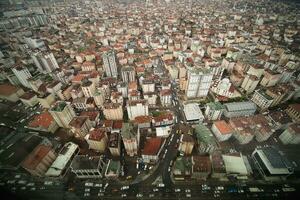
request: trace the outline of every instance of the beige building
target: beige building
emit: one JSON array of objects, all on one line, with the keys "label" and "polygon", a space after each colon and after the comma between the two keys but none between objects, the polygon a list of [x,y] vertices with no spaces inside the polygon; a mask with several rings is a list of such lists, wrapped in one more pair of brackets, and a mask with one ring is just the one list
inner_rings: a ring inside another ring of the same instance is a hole
[{"label": "beige building", "polygon": [[22,167],[32,175],[35,176],[44,176],[44,175],[47,171],[56,158],[57,157],[54,151],[51,147],[44,145],[41,144],[36,147],[32,153],[30,153],[22,163]]},{"label": "beige building", "polygon": [[300,122],[300,104],[291,104],[286,110],[287,114],[294,120],[292,121],[299,122]]},{"label": "beige building", "polygon": [[105,103],[103,106],[103,112],[106,119],[111,120],[119,120],[123,119],[123,112],[122,105],[118,103]]},{"label": "beige building", "polygon": [[81,86],[81,88],[85,97],[92,97],[94,96],[96,92],[96,88],[94,83],[91,81],[87,81],[89,80],[85,81],[84,81]]},{"label": "beige building", "polygon": [[257,76],[253,75],[246,75],[242,83],[241,88],[243,88],[246,92],[248,94],[252,93],[255,89],[257,86],[259,82],[259,78]]},{"label": "beige building", "polygon": [[39,103],[44,107],[42,108],[50,108],[51,106],[55,101],[55,95],[52,93],[48,93],[42,96],[39,96],[38,99]]},{"label": "beige building", "polygon": [[108,140],[107,134],[105,129],[99,128],[94,128],[96,129],[92,129],[85,137],[85,141],[86,140],[89,146],[89,149],[92,149],[97,151],[101,153],[104,153],[107,146]]},{"label": "beige building", "polygon": [[300,125],[299,123],[295,123],[290,125],[289,126],[279,137],[279,138],[283,144],[300,144]]},{"label": "beige building", "polygon": [[36,94],[31,92],[28,92],[26,93],[21,96],[20,95],[20,99],[26,107],[30,107],[34,106],[39,103],[38,100],[37,96]]},{"label": "beige building", "polygon": [[68,128],[69,128],[69,124],[74,117],[76,116],[74,111],[72,107],[70,105],[63,101],[59,101],[54,104],[49,110],[50,113],[59,126],[59,127]]},{"label": "beige building", "polygon": [[191,138],[193,137],[187,134],[182,134],[180,138],[180,143],[178,149],[179,151],[184,152],[185,155],[189,155],[191,154],[193,150],[194,144],[195,143],[193,138]]},{"label": "beige building", "polygon": [[0,99],[4,99],[9,101],[16,102],[21,98],[18,98],[24,94],[24,93],[23,89],[22,89],[10,84],[0,84]]},{"label": "beige building", "polygon": [[89,119],[89,117],[85,116],[77,116],[73,118],[69,124],[70,128],[71,128],[71,132],[76,136],[74,137],[84,138],[89,132],[92,127],[92,125]]}]

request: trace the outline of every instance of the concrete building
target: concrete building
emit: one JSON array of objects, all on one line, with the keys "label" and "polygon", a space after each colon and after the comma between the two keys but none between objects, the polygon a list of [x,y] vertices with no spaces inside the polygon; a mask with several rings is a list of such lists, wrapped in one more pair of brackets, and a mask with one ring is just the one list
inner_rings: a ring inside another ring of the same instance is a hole
[{"label": "concrete building", "polygon": [[35,176],[44,176],[44,175],[47,171],[56,158],[56,154],[52,147],[41,144],[35,148],[33,152],[30,153],[22,163],[22,167],[32,175]]},{"label": "concrete building", "polygon": [[212,172],[211,177],[214,178],[222,179],[226,175],[226,171],[225,164],[223,159],[222,152],[220,151],[216,151],[211,154],[212,170]]},{"label": "concrete building", "polygon": [[261,90],[256,90],[253,95],[251,99],[261,110],[264,110],[270,107],[273,101],[273,98],[268,95],[265,91]]},{"label": "concrete building", "polygon": [[242,155],[241,153],[234,153],[230,154],[222,155],[224,162],[226,170],[227,176],[234,176],[238,178],[239,179],[247,179],[250,174],[252,171],[250,166],[247,157]]},{"label": "concrete building", "polygon": [[155,85],[154,81],[150,79],[150,80],[145,79],[144,81],[143,79],[141,86],[142,84],[142,88],[144,94],[145,93],[155,92]]},{"label": "concrete building", "polygon": [[105,177],[109,179],[117,179],[119,177],[121,168],[121,164],[120,161],[116,160],[114,160],[110,159],[108,162],[107,167],[105,173]]},{"label": "concrete building", "polygon": [[172,102],[172,91],[169,89],[163,89],[165,90],[161,90],[160,93],[160,99],[162,106],[170,106]]},{"label": "concrete building", "polygon": [[46,132],[55,133],[55,132],[59,127],[58,125],[52,116],[49,112],[45,112],[34,116],[33,120],[28,123],[27,127],[29,129]]},{"label": "concrete building", "polygon": [[20,99],[18,98],[24,94],[24,90],[13,85],[9,84],[0,84],[0,98],[3,99],[13,102],[16,102]]},{"label": "concrete building", "polygon": [[229,124],[224,120],[220,120],[218,121],[214,121],[211,129],[214,134],[218,140],[220,142],[228,140],[232,135],[233,134],[233,130]]},{"label": "concrete building", "polygon": [[96,128],[89,131],[89,132],[85,137],[85,139],[87,142],[89,146],[89,149],[92,149],[98,152],[103,153],[105,152],[108,142],[108,139],[106,130],[102,128]]},{"label": "concrete building", "polygon": [[293,121],[298,122],[300,122],[300,104],[291,104],[291,106],[290,104],[286,110],[287,114],[291,117]]},{"label": "concrete building", "polygon": [[197,125],[196,125],[194,130],[194,134],[197,140],[197,149],[200,154],[208,153],[212,153],[213,152],[219,148],[212,133],[211,132],[205,125],[199,124]]},{"label": "concrete building", "polygon": [[202,156],[196,155],[198,156],[193,156],[191,157],[192,165],[192,174],[191,178],[198,180],[206,180],[211,173],[212,171],[212,164],[209,155],[200,155]]},{"label": "concrete building", "polygon": [[71,121],[69,124],[70,130],[74,135],[75,137],[83,139],[89,132],[92,127],[92,125],[89,119],[89,117],[85,116],[75,116]]},{"label": "concrete building", "polygon": [[59,127],[68,128],[69,128],[69,124],[71,121],[76,115],[73,109],[70,105],[63,101],[57,101],[49,110],[49,112],[52,116],[59,126]]},{"label": "concrete building", "polygon": [[250,126],[251,126],[251,121],[247,119],[249,118],[243,117],[241,117],[237,118],[233,118],[229,120],[229,122],[231,126],[234,130],[233,137],[238,140],[240,144],[246,144],[250,142],[254,137],[254,132]]},{"label": "concrete building", "polygon": [[110,134],[109,139],[108,145],[110,152],[112,155],[113,156],[120,156],[120,149],[121,135],[118,133],[114,132]]},{"label": "concrete building", "polygon": [[255,112],[257,108],[256,104],[255,104],[251,101],[246,101],[244,102],[235,102],[223,104],[225,106],[225,110],[224,113],[225,117],[229,118],[242,116],[253,115]]},{"label": "concrete building", "polygon": [[287,129],[279,136],[279,138],[283,144],[300,144],[300,125],[299,123],[295,123],[290,125],[289,125]]},{"label": "concrete building", "polygon": [[42,52],[37,52],[33,54],[32,53],[31,57],[36,66],[40,72],[46,74],[46,73],[50,73],[56,69],[60,68],[59,67],[57,62],[53,54],[54,53]]},{"label": "concrete building", "polygon": [[121,68],[121,70],[122,80],[127,83],[135,81],[135,68],[132,66],[125,66]]},{"label": "concrete building", "polygon": [[265,87],[271,87],[276,85],[279,81],[281,77],[281,74],[268,69],[267,68],[264,72],[264,76],[261,81],[260,84],[261,85]]},{"label": "concrete building", "polygon": [[103,176],[106,164],[104,161],[102,156],[97,156],[89,157],[86,155],[76,155],[73,160],[70,167],[72,172],[76,175],[77,178],[102,178]]},{"label": "concrete building", "polygon": [[25,106],[28,107],[32,107],[39,103],[38,99],[36,94],[32,92],[28,92],[24,93],[21,97],[20,95],[20,99]]},{"label": "concrete building", "polygon": [[193,137],[190,135],[186,134],[182,134],[180,137],[180,141],[178,149],[178,151],[182,152],[186,155],[190,155],[192,153],[193,149],[195,143]]},{"label": "concrete building", "polygon": [[136,126],[134,126],[130,123],[123,123],[122,129],[121,130],[121,134],[122,138],[126,151],[129,156],[132,156],[137,155],[139,146],[140,136],[139,128]]},{"label": "concrete building", "polygon": [[202,68],[195,68],[193,69],[189,69],[187,73],[187,82],[185,92],[185,94],[188,99],[193,98],[206,98],[207,95],[212,82],[213,75],[210,70],[209,70]]},{"label": "concrete building", "polygon": [[81,86],[82,91],[85,97],[94,97],[95,93],[96,93],[96,89],[95,85],[92,81],[86,80],[84,81],[83,82]]},{"label": "concrete building", "polygon": [[32,77],[32,76],[27,67],[15,66],[17,67],[12,68],[12,71],[15,75],[19,81],[24,87],[29,88],[30,88],[30,83],[29,85],[28,79]]},{"label": "concrete building", "polygon": [[258,84],[260,79],[257,76],[253,75],[249,75],[247,74],[244,79],[242,83],[241,88],[243,88],[246,92],[248,94],[252,93],[254,91]]},{"label": "concrete building", "polygon": [[51,93],[46,93],[46,94],[38,96],[38,100],[42,107],[45,108],[49,109],[54,102],[55,102],[55,95]]},{"label": "concrete building", "polygon": [[153,138],[147,138],[145,142],[144,147],[141,154],[142,154],[143,161],[146,163],[150,163],[154,164],[157,163],[160,154],[163,148],[165,141],[165,139],[160,137],[157,137]]},{"label": "concrete building", "polygon": [[68,171],[71,164],[73,158],[78,154],[80,150],[78,145],[71,142],[69,142],[65,144],[59,153],[57,157],[50,167],[47,171],[45,175],[49,177],[58,178],[63,178],[66,174]]},{"label": "concrete building", "polygon": [[129,100],[127,103],[127,109],[128,117],[130,120],[134,120],[136,118],[134,117],[143,116],[147,116],[148,114],[148,104],[147,100]]},{"label": "concrete building", "polygon": [[118,72],[116,59],[115,52],[113,51],[107,51],[109,52],[105,52],[102,56],[103,62],[103,66],[107,77],[116,77],[118,76]]},{"label": "concrete building", "polygon": [[182,156],[178,157],[177,158],[174,162],[172,173],[173,176],[176,181],[180,181],[191,178],[192,172],[192,162],[191,157],[180,157]]},{"label": "concrete building", "polygon": [[276,149],[273,147],[266,147],[262,148],[256,148],[252,154],[252,159],[254,160],[256,168],[258,169],[260,173],[264,178],[266,180],[278,180],[278,178],[284,179],[288,176],[294,173],[294,169],[292,163],[283,155]]},{"label": "concrete building", "polygon": [[205,115],[205,117],[209,120],[217,120],[221,118],[221,116],[223,113],[225,109],[225,107],[219,102],[210,102],[206,104]]},{"label": "concrete building", "polygon": [[202,113],[198,104],[196,103],[188,103],[190,104],[185,104],[183,109],[185,116],[187,122],[190,123],[198,123],[203,121],[204,119],[204,117]]},{"label": "concrete building", "polygon": [[119,120],[123,119],[123,109],[121,104],[117,103],[107,103],[103,104],[103,113],[106,119],[111,120]]}]

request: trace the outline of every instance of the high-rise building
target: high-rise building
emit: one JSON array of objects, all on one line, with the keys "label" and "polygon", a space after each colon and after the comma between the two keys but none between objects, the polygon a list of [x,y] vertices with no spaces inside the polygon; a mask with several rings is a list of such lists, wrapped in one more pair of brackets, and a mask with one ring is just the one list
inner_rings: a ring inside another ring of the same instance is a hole
[{"label": "high-rise building", "polygon": [[81,86],[84,96],[88,97],[92,97],[94,96],[96,92],[96,88],[94,83],[91,81],[87,80],[83,82]]},{"label": "high-rise building", "polygon": [[49,73],[59,68],[58,64],[53,54],[54,53],[49,53],[37,52],[32,55],[31,56],[31,57],[33,60],[39,71],[43,73]]},{"label": "high-rise building", "polygon": [[139,140],[140,135],[139,130],[137,126],[133,126],[132,124],[128,123],[124,123],[122,127],[121,133],[123,142],[126,150],[127,154],[131,156],[137,155],[138,152]]},{"label": "high-rise building", "polygon": [[29,85],[28,79],[32,77],[31,73],[29,71],[26,67],[17,66],[14,68],[12,68],[12,70],[15,75],[21,84],[25,87],[30,88],[30,83]]},{"label": "high-rise building", "polygon": [[188,75],[186,89],[185,93],[187,98],[196,98],[200,97],[205,98],[207,95],[209,91],[210,86],[212,82],[213,75],[211,72],[211,70],[200,68],[194,68],[188,70]]},{"label": "high-rise building", "polygon": [[125,66],[121,68],[121,72],[122,78],[123,81],[128,83],[131,82],[135,81],[135,68],[132,66]]},{"label": "high-rise building", "polygon": [[123,118],[123,112],[122,105],[118,103],[107,103],[103,104],[103,113],[106,119],[111,120],[122,120]]},{"label": "high-rise building", "polygon": [[104,53],[102,57],[103,61],[104,68],[106,75],[106,76],[111,77],[117,77],[118,74],[117,67],[115,52],[113,51],[109,51],[105,53]]},{"label": "high-rise building", "polygon": [[128,102],[127,109],[128,113],[128,117],[130,120],[134,120],[136,116],[148,116],[148,104],[147,100],[129,100]]},{"label": "high-rise building", "polygon": [[76,116],[74,111],[71,105],[70,105],[63,101],[57,101],[54,106],[50,108],[50,110],[49,111],[52,116],[59,126],[60,127],[69,128],[69,124],[74,117]]}]

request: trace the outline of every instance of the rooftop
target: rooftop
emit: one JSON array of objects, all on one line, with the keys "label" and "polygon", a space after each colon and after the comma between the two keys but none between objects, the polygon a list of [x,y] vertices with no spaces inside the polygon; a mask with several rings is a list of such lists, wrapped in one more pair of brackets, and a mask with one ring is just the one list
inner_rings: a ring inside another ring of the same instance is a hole
[{"label": "rooftop", "polygon": [[163,138],[157,137],[153,138],[148,138],[145,143],[143,151],[143,153],[141,154],[146,155],[157,155],[161,146],[163,142]]},{"label": "rooftop", "polygon": [[59,101],[55,103],[55,104],[51,109],[51,111],[60,112],[62,112],[67,104],[65,101]]},{"label": "rooftop", "polygon": [[89,132],[89,136],[88,138],[89,140],[100,141],[105,137],[106,137],[106,130],[102,128],[97,128],[93,129],[93,130]]},{"label": "rooftop", "polygon": [[47,129],[54,121],[54,120],[52,116],[49,112],[44,112],[44,113],[37,115],[35,115],[34,119],[27,125],[30,127],[34,127],[32,128],[40,127],[45,128]]},{"label": "rooftop", "polygon": [[94,169],[98,169],[102,158],[101,156],[97,156],[89,157],[85,155],[78,155],[74,157],[71,166],[72,170],[78,170],[87,169],[85,170]]},{"label": "rooftop", "polygon": [[214,121],[213,123],[220,132],[222,134],[231,134],[233,131],[232,127],[224,120],[220,120],[218,121]]},{"label": "rooftop", "polygon": [[31,169],[34,170],[37,166],[52,149],[51,147],[44,145],[40,144],[42,145],[38,145],[32,153],[22,162],[22,166],[27,169]]},{"label": "rooftop", "polygon": [[17,87],[13,85],[9,84],[0,84],[0,95],[7,96],[9,96],[13,94],[19,90],[20,88]]},{"label": "rooftop", "polygon": [[77,116],[73,118],[69,124],[69,126],[76,128],[81,128],[85,122],[89,119],[87,116]]}]

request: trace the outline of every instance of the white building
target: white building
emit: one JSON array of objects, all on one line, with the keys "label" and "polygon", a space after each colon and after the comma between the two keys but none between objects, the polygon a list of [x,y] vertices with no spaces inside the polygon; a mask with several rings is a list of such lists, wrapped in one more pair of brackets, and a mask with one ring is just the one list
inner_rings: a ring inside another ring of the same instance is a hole
[{"label": "white building", "polygon": [[207,95],[212,82],[213,75],[211,72],[211,70],[200,68],[195,68],[193,69],[189,69],[188,72],[187,82],[186,89],[186,93],[185,93],[187,98],[196,98],[201,97],[205,98]]},{"label": "white building", "polygon": [[187,122],[191,123],[195,123],[202,122],[204,119],[204,117],[197,103],[190,103],[185,105],[184,104],[184,109],[183,109]]},{"label": "white building", "polygon": [[32,77],[31,73],[29,71],[26,67],[16,66],[18,67],[12,68],[12,70],[13,72],[21,84],[25,87],[30,88],[30,83],[29,85],[28,79]]},{"label": "white building", "polygon": [[241,88],[243,88],[246,92],[248,94],[253,92],[257,86],[259,82],[260,79],[256,76],[252,75],[249,75],[247,74],[244,79],[242,83]]},{"label": "white building", "polygon": [[206,104],[205,115],[205,117],[209,120],[217,120],[221,118],[221,116],[223,113],[225,109],[225,107],[219,102],[210,102]]},{"label": "white building", "polygon": [[56,69],[60,68],[59,67],[59,66],[53,54],[53,53],[42,52],[38,52],[31,55],[31,57],[33,60],[39,71],[45,74],[46,73],[50,73]]},{"label": "white building", "polygon": [[161,90],[160,93],[160,100],[162,105],[165,106],[170,106],[172,102],[171,103],[172,95],[172,91],[169,89],[163,89],[165,90]]},{"label": "white building", "polygon": [[63,101],[57,101],[49,110],[49,112],[52,116],[59,126],[60,127],[69,128],[69,124],[71,121],[76,115],[73,109],[70,105]]},{"label": "white building", "polygon": [[121,70],[122,80],[127,83],[135,81],[135,68],[132,66],[125,66],[121,68]]},{"label": "white building", "polygon": [[127,103],[127,107],[128,117],[130,120],[134,120],[136,116],[148,116],[148,104],[147,100],[129,100]]},{"label": "white building", "polygon": [[113,51],[109,51],[105,53],[102,56],[104,69],[107,77],[117,77],[118,75],[117,65],[116,60],[115,52]]},{"label": "white building", "polygon": [[78,154],[80,150],[77,144],[71,143],[73,142],[67,142],[61,150],[56,159],[48,170],[45,175],[51,177],[57,178],[62,177],[64,177],[67,172],[68,172],[72,159]]},{"label": "white building", "polygon": [[299,123],[295,123],[295,124],[288,125],[290,126],[279,136],[279,138],[283,144],[300,144],[300,125]]},{"label": "white building", "polygon": [[255,104],[263,110],[269,108],[273,101],[273,98],[271,97],[262,90],[256,90],[253,95],[251,99]]}]

